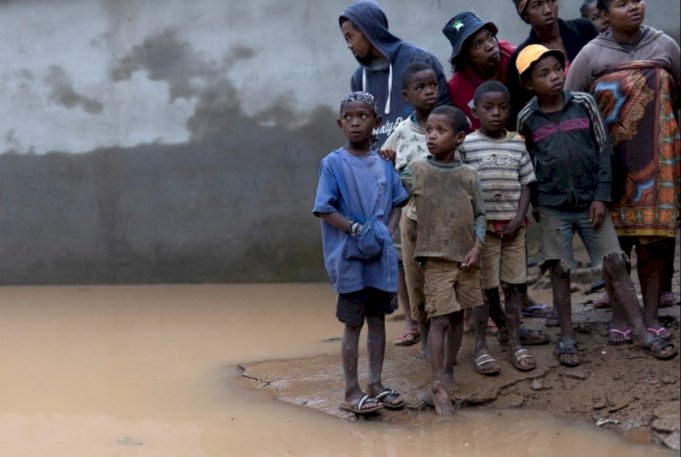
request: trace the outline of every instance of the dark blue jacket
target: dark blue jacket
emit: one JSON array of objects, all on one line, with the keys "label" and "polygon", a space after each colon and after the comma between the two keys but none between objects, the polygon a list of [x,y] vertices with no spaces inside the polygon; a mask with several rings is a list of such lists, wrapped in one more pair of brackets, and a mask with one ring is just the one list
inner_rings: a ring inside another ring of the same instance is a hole
[{"label": "dark blue jacket", "polygon": [[517,130],[525,137],[526,145],[534,166],[537,181],[531,185],[533,206],[543,206],[566,210],[582,210],[590,206],[593,201],[611,202],[611,192],[612,180],[611,163],[613,150],[596,102],[590,94],[579,92],[563,91],[563,110],[550,116],[541,110],[536,97],[531,100],[518,115]]},{"label": "dark blue jacket", "polygon": [[414,109],[411,103],[404,100],[401,94],[401,79],[404,68],[411,62],[424,62],[433,68],[437,77],[440,91],[439,104],[450,104],[446,78],[441,64],[436,57],[427,51],[404,41],[395,36],[389,31],[387,18],[376,2],[367,0],[354,3],[341,13],[338,21],[348,20],[357,27],[369,42],[386,57],[389,63],[385,68],[375,69],[370,68],[371,61],[357,59],[360,65],[351,78],[351,91],[365,90],[376,98],[383,121],[381,127],[376,131],[379,147],[401,121],[407,118]]}]

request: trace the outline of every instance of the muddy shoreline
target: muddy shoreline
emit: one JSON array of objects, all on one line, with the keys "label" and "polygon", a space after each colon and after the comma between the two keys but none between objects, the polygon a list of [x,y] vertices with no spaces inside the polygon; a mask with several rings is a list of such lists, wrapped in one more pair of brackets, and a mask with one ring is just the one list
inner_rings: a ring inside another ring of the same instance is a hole
[{"label": "muddy shoreline", "polygon": [[[607,326],[610,319],[610,309],[594,309],[592,304],[601,292],[591,293],[586,274],[582,283],[575,282],[573,297],[573,317],[578,345],[585,362],[574,368],[561,367],[553,355],[553,345],[558,338],[558,328],[545,328],[543,319],[525,319],[524,324],[532,328],[541,329],[551,336],[551,344],[540,346],[528,346],[537,360],[537,368],[529,372],[516,371],[507,359],[508,350],[493,337],[488,338],[490,352],[500,364],[502,373],[493,377],[481,376],[473,368],[473,334],[466,335],[455,369],[456,396],[455,403],[458,408],[483,408],[491,411],[512,408],[543,411],[565,418],[590,422],[596,427],[619,434],[631,441],[665,447],[678,451],[680,447],[681,375],[680,356],[666,362],[657,360],[631,345],[611,346],[607,345]],[[263,390],[279,400],[316,409],[331,415],[354,420],[355,416],[338,410],[338,404],[342,400],[343,382],[339,350],[330,354],[295,360],[275,360],[241,364],[243,374],[252,388]],[[367,420],[388,421],[408,421],[418,414],[435,414],[429,394],[430,381],[429,363],[418,357],[418,346],[397,347],[389,343],[396,335],[388,334],[383,382],[402,393],[407,401],[407,408],[400,411],[383,411]],[[659,310],[673,336],[672,343],[681,348],[679,321],[681,305]],[[550,291],[543,280],[537,280],[530,288],[531,295],[539,301],[550,302]],[[360,382],[364,383],[367,375],[366,351],[360,353]],[[679,293],[678,257],[673,289]],[[339,346],[339,339],[331,339],[327,343]]]}]

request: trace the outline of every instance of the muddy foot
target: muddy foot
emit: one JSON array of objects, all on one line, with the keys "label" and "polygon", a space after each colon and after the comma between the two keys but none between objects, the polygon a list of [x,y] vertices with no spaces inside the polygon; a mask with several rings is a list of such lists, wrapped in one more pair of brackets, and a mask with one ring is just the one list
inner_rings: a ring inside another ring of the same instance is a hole
[{"label": "muddy foot", "polygon": [[440,381],[435,381],[432,388],[433,394],[433,401],[436,412],[440,415],[445,416],[452,416],[455,411],[450,395],[447,390],[444,386]]}]

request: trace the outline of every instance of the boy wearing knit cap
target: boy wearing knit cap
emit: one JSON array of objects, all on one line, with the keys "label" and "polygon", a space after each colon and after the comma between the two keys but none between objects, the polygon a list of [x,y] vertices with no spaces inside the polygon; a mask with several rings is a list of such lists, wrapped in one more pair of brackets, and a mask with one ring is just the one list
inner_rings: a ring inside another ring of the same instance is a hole
[{"label": "boy wearing knit cap", "polygon": [[541,271],[550,271],[554,305],[560,318],[560,336],[554,352],[560,363],[570,367],[579,365],[583,360],[578,351],[571,319],[571,297],[570,270],[576,267],[572,245],[573,236],[578,233],[589,254],[592,268],[601,270],[613,307],[626,316],[630,329],[627,333],[629,340],[658,359],[669,359],[677,353],[674,345],[663,339],[647,332],[642,320],[634,287],[627,270],[627,259],[618,242],[613,223],[607,208],[612,200],[611,195],[612,174],[611,165],[612,148],[598,108],[592,96],[585,93],[564,90],[564,53],[539,45],[528,45],[518,55],[516,65],[521,84],[536,95],[518,114],[517,130],[524,136],[534,167],[537,180],[532,193],[532,201],[541,229]]}]

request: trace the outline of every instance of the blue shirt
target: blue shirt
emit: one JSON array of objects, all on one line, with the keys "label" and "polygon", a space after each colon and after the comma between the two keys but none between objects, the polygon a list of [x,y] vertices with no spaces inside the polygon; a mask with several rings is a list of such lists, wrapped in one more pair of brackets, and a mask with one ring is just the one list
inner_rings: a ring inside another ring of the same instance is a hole
[{"label": "blue shirt", "polygon": [[[318,187],[313,211],[315,215],[338,212],[348,219],[362,223],[373,221],[385,230],[376,230],[385,236],[383,252],[378,256],[369,260],[349,258],[342,253],[350,235],[325,222],[321,222],[323,248],[326,268],[333,286],[338,293],[348,293],[371,287],[393,293],[397,291],[397,257],[390,235],[386,227],[394,207],[399,207],[406,203],[408,196],[391,162],[383,159],[373,150],[368,156],[356,157],[343,148],[339,148],[325,157],[321,163]],[[339,180],[338,173],[343,173]]]}]

